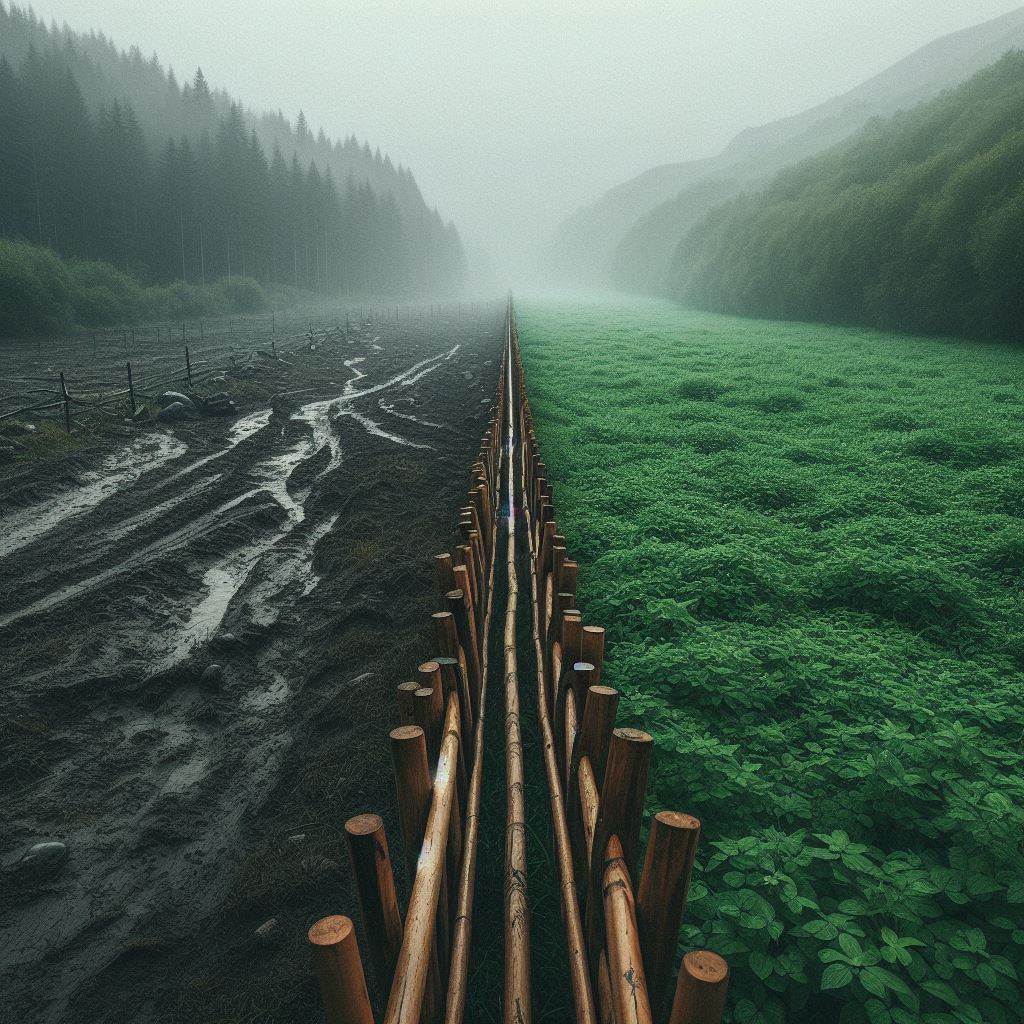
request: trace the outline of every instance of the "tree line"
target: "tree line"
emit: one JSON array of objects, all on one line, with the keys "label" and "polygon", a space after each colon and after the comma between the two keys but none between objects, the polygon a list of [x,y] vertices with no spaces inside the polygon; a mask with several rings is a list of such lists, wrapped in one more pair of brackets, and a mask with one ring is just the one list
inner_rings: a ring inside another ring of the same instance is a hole
[{"label": "tree line", "polygon": [[[17,62],[0,55],[0,236],[48,247],[67,259],[104,260],[148,285],[180,280],[199,286],[230,276],[325,293],[423,294],[449,291],[460,286],[465,261],[457,230],[425,206],[410,174],[350,139],[341,144],[315,137],[301,116],[294,131],[280,115],[263,117],[264,133],[276,139],[268,153],[255,120],[238,104],[211,90],[200,70],[182,89],[152,61],[143,64],[149,79],[156,75],[175,98],[177,134],[162,136],[159,118],[142,118],[124,96],[90,104],[78,78],[110,80],[64,29],[63,44],[38,48],[29,40]],[[0,6],[0,24],[43,31],[27,14]],[[342,181],[334,174],[338,165],[350,168]],[[102,92],[93,80],[90,94]]]},{"label": "tree line", "polygon": [[961,86],[896,118],[872,122],[857,137],[782,173],[767,189],[738,197],[705,216],[678,245],[671,267],[668,288],[671,296],[700,307],[752,316],[864,324],[890,329],[1024,340],[1024,52],[1014,51]]}]

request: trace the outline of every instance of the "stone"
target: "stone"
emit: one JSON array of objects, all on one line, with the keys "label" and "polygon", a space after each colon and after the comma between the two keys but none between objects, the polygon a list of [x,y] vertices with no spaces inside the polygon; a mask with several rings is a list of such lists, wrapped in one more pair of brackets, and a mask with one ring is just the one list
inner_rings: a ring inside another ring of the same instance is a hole
[{"label": "stone", "polygon": [[168,390],[161,394],[157,400],[161,407],[166,407],[178,402],[183,405],[188,409],[194,409],[194,403],[190,398],[182,393]]},{"label": "stone", "polygon": [[174,402],[169,405],[161,409],[156,418],[158,421],[171,422],[179,421],[191,418],[191,404],[187,406],[180,402]]},{"label": "stone", "polygon": [[21,874],[51,875],[60,869],[68,859],[69,853],[68,847],[64,842],[51,840],[38,843],[29,848],[9,869]]},{"label": "stone", "polygon": [[210,663],[204,670],[200,678],[201,683],[208,686],[219,686],[224,680],[224,672],[222,666],[217,663]]}]

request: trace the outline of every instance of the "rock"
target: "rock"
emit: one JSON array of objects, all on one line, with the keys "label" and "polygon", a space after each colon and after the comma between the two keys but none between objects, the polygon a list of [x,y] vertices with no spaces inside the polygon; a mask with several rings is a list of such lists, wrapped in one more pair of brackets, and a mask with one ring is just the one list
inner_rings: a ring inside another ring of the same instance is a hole
[{"label": "rock", "polygon": [[236,407],[233,401],[228,398],[223,400],[209,401],[204,404],[203,411],[209,415],[235,415],[237,411]]},{"label": "rock", "polygon": [[182,404],[186,408],[191,410],[195,408],[193,401],[187,396],[181,393],[172,391],[166,391],[159,396],[157,400],[161,407],[167,407],[177,403]]},{"label": "rock", "polygon": [[57,872],[64,864],[68,858],[69,852],[68,846],[60,841],[45,841],[34,845],[23,854],[8,870],[20,874],[51,875]]},{"label": "rock", "polygon": [[270,945],[276,942],[280,937],[280,931],[277,918],[274,917],[269,919],[259,926],[254,931],[254,936],[258,943],[262,945]]},{"label": "rock", "polygon": [[192,408],[191,403],[187,406],[180,402],[175,402],[161,409],[156,418],[158,421],[171,422],[179,421],[191,418],[191,414]]},{"label": "rock", "polygon": [[236,643],[238,639],[234,633],[230,631],[225,631],[217,636],[216,641],[215,641],[218,646],[229,647]]},{"label": "rock", "polygon": [[222,666],[217,663],[212,663],[206,667],[201,675],[200,682],[204,685],[214,687],[218,687],[224,682],[224,672]]}]

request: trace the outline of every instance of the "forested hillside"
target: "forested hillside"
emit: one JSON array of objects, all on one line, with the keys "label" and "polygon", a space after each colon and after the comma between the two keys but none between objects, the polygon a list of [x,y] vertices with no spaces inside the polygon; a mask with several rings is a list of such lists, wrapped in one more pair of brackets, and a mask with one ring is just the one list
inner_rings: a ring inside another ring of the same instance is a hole
[{"label": "forested hillside", "polygon": [[301,113],[293,129],[281,114],[256,116],[222,91],[211,90],[200,70],[183,86],[153,58],[145,60],[137,47],[122,53],[106,37],[42,25],[30,12],[0,4],[0,179],[0,235],[51,247],[63,256],[108,261],[148,283],[181,279],[198,284],[237,275],[324,292],[411,294],[449,290],[459,284],[465,265],[457,230],[426,206],[410,172],[351,138],[340,143],[312,133]]},{"label": "forested hillside", "polygon": [[681,242],[671,271],[672,295],[704,308],[778,318],[871,324],[896,329],[1024,339],[1024,52],[1013,52],[954,91],[894,119],[873,123],[853,140],[784,173],[766,190],[738,198],[710,215]]},{"label": "forested hillside", "polygon": [[851,137],[874,117],[892,116],[961,83],[1002,57],[1008,50],[1024,47],[1024,11],[1024,7],[997,18],[936,40],[847,93],[794,116],[740,133],[721,153],[711,158],[658,166],[618,186],[592,204],[573,213],[560,227],[550,249],[552,271],[567,280],[580,280],[647,292],[662,292],[670,258],[676,244],[706,211],[703,201],[710,192],[732,187],[732,196],[744,189],[767,184],[776,173]]}]

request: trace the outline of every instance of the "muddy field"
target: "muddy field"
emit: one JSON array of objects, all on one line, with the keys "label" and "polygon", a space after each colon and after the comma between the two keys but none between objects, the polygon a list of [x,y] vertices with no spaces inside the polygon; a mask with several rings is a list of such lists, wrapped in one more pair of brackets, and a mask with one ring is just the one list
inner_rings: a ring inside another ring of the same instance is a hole
[{"label": "muddy field", "polygon": [[[292,1021],[315,1018],[318,995],[309,973],[303,930],[320,915],[351,905],[342,835],[344,818],[362,809],[388,809],[392,802],[387,735],[394,686],[432,652],[428,613],[436,609],[432,557],[447,548],[498,380],[504,311],[497,307],[366,324],[254,381],[231,381],[240,416],[116,433],[60,458],[0,470],[0,642],[5,670],[0,732],[3,998],[0,1019],[14,1021]],[[37,843],[63,843],[41,858],[19,859]]]}]

